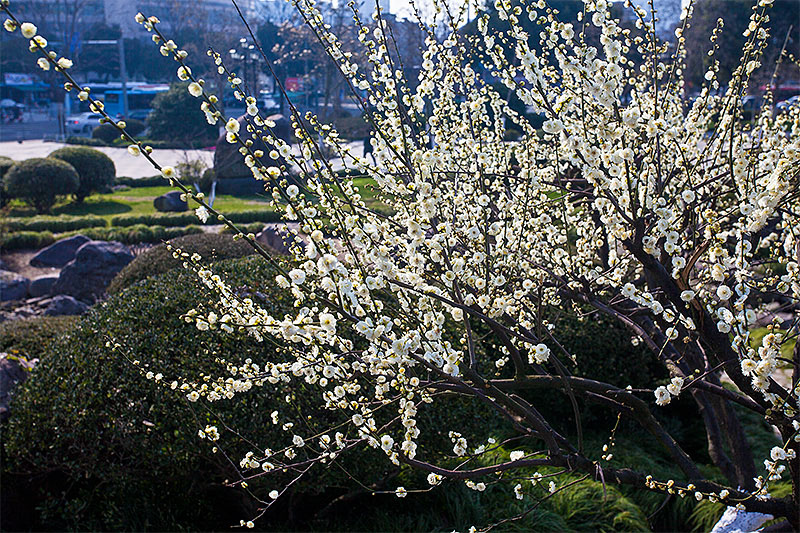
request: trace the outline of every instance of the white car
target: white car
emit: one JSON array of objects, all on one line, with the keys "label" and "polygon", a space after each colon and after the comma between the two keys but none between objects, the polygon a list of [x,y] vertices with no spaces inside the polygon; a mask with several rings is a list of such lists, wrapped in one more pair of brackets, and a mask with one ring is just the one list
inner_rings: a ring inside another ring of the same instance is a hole
[{"label": "white car", "polygon": [[100,113],[87,112],[76,115],[69,116],[65,121],[65,129],[68,134],[80,134],[91,135],[93,129],[99,125],[99,119],[103,117]]}]

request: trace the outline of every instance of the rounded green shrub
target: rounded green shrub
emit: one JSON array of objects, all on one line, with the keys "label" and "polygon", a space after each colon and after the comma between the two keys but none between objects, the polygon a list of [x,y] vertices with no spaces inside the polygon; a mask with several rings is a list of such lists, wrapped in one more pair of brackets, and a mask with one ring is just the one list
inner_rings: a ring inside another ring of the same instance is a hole
[{"label": "rounded green shrub", "polygon": [[[6,467],[15,475],[9,486],[27,495],[40,511],[33,529],[132,530],[221,529],[254,512],[257,505],[244,492],[224,487],[223,482],[236,476],[224,455],[212,453],[212,444],[197,437],[198,429],[212,423],[222,430],[227,453],[239,458],[248,449],[223,427],[230,427],[267,447],[285,441],[287,433],[268,418],[273,410],[309,415],[308,423],[324,427],[342,422],[342,417],[313,403],[302,381],[256,388],[229,401],[219,401],[205,409],[201,403],[188,405],[183,394],[144,378],[147,371],[164,373],[163,382],[197,378],[203,373],[216,376],[229,375],[216,357],[240,364],[247,360],[281,359],[280,346],[273,342],[259,343],[243,333],[202,332],[181,320],[181,314],[213,298],[190,270],[178,269],[133,286],[90,310],[71,333],[56,341],[25,383],[18,388],[5,436]],[[261,304],[278,317],[293,310],[292,295],[273,289],[276,270],[261,258],[243,258],[215,264],[215,269],[234,286],[271,295]],[[311,478],[294,486],[297,493],[313,493],[350,486],[349,476],[338,468],[319,468]],[[379,480],[393,467],[380,453],[370,449],[356,459],[340,458],[346,470],[362,479],[371,471]],[[281,478],[254,479],[249,488],[264,495],[278,483],[289,481],[288,473]],[[118,353],[105,346],[110,338],[122,346]]]},{"label": "rounded green shrub", "polygon": [[112,159],[102,152],[88,147],[80,147],[74,146],[59,149],[51,153],[48,157],[59,159],[68,163],[74,167],[79,177],[79,186],[74,195],[77,202],[81,202],[92,193],[106,190],[113,182],[116,175],[116,169]]},{"label": "rounded green shrub", "polygon": [[47,355],[50,343],[70,332],[74,327],[79,317],[74,316],[58,316],[46,317],[36,317],[0,323],[0,352],[15,352],[24,356],[28,359],[41,358]]},{"label": "rounded green shrub", "polygon": [[16,162],[11,159],[3,156],[0,160],[0,207],[4,207],[11,198],[5,191],[3,185],[3,179],[5,175],[8,171]]},{"label": "rounded green shrub", "polygon": [[106,144],[110,144],[120,137],[120,133],[115,126],[105,123],[107,124],[101,124],[95,127],[92,131],[92,139],[100,140]]},{"label": "rounded green shrub", "polygon": [[126,124],[125,129],[129,135],[135,137],[142,133],[146,128],[145,124],[142,120],[128,118],[123,120]]},{"label": "rounded green shrub", "polygon": [[[143,279],[181,267],[182,262],[174,258],[165,246],[158,245],[141,254],[119,272],[110,284],[107,290],[108,294],[114,294]],[[182,250],[189,253],[197,253],[207,261],[213,261],[243,257],[254,253],[253,248],[241,240],[233,240],[231,235],[201,233],[172,239],[169,243]]]},{"label": "rounded green shrub", "polygon": [[40,213],[48,211],[55,203],[57,197],[75,193],[78,189],[80,183],[78,173],[72,165],[64,161],[53,158],[34,158],[17,163],[9,169],[3,179],[4,188],[11,196],[21,199],[33,207]]}]

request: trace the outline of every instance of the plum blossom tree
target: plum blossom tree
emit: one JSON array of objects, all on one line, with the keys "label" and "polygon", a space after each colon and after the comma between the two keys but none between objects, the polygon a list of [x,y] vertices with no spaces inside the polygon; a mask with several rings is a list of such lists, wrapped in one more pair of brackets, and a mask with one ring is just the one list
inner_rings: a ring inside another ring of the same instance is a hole
[{"label": "plum blossom tree", "polygon": [[[800,161],[800,106],[775,114],[768,100],[752,124],[741,121],[741,99],[768,43],[769,0],[754,4],[740,63],[727,87],[720,88],[713,60],[700,96],[691,104],[683,100],[683,31],[691,19],[691,5],[678,31],[677,49],[659,42],[652,20],[641,8],[631,7],[644,32],[634,35],[611,16],[607,0],[586,0],[577,25],[562,22],[544,0],[519,3],[497,0],[494,7],[511,29],[494,34],[480,18],[477,36],[466,36],[457,31],[463,16],[435,0],[437,17],[419,25],[428,35],[418,82],[410,85],[398,63],[391,29],[378,12],[372,25],[358,21],[358,38],[369,60],[368,68],[358,68],[311,1],[296,0],[298,12],[352,90],[367,91],[375,165],[350,150],[333,129],[290,106],[300,155],[275,136],[242,81],[213,49],[208,52],[249,105],[246,124],[224,118],[178,45],[169,51],[211,124],[224,123],[229,142],[238,144],[256,178],[264,180],[277,208],[298,225],[290,258],[276,258],[260,248],[252,234],[238,234],[281,270],[274,283],[292,294],[297,312],[275,317],[186,253],[186,264],[217,297],[211,306],[188,310],[183,318],[201,329],[240,330],[281,347],[279,358],[260,361],[224,361],[218,376],[164,376],[158,382],[193,401],[211,404],[280,382],[301,382],[317,393],[320,404],[342,416],[339,425],[318,428],[287,408],[264,422],[284,424],[285,442],[249,443],[238,459],[243,488],[255,477],[290,473],[294,479],[367,445],[384,451],[388,461],[427,471],[431,487],[447,479],[462,481],[477,491],[498,482],[535,507],[540,473],[518,480],[516,473],[547,467],[667,494],[721,502],[746,519],[782,518],[794,530],[800,529],[800,417],[800,347],[786,357],[781,350],[798,335],[800,284],[798,225]],[[578,313],[591,309],[620,322],[658,357],[670,374],[670,382],[642,390],[574,375],[574,363],[551,319],[554,309]],[[682,479],[659,479],[584,446],[578,398],[606,405],[650,433],[683,472]],[[461,396],[476,399],[495,411],[516,434],[508,461],[480,461],[501,443],[454,428],[424,427],[418,415],[431,404]],[[711,480],[653,413],[681,395],[695,401],[705,428],[708,454],[726,482]],[[102,105],[70,78],[67,66],[40,41],[33,24],[17,21],[4,0],[8,31],[20,29],[42,61],[65,74],[67,85],[102,111]],[[782,438],[766,458],[754,458],[737,412],[744,409],[764,417]],[[478,48],[484,68],[546,119],[540,132],[511,108],[466,60]],[[107,117],[131,143],[131,154],[144,156],[176,187],[198,204],[197,214],[237,227],[177,179],[174,169],[158,165],[148,148],[124,133],[124,126]],[[324,155],[332,150],[346,165],[370,177],[391,215],[368,208],[353,181],[336,173]],[[558,393],[574,411],[575,433],[558,431],[536,403]],[[227,428],[207,426],[199,434],[218,450],[232,450],[239,437]],[[417,445],[426,431],[448,431],[453,447],[440,456]],[[267,167],[259,162],[265,153],[251,148],[257,135],[288,163]],[[155,17],[136,16],[157,44],[168,42]],[[793,492],[783,499],[770,495],[770,484],[787,478]],[[541,33],[531,36],[519,23],[523,16],[537,23]],[[291,480],[264,498],[264,510],[283,494]],[[751,330],[766,321],[770,332],[756,343]],[[506,127],[524,132],[519,141],[504,141]],[[550,494],[566,486],[557,476],[549,478]],[[707,44],[713,55],[722,21]],[[397,487],[398,498],[419,489]]]}]

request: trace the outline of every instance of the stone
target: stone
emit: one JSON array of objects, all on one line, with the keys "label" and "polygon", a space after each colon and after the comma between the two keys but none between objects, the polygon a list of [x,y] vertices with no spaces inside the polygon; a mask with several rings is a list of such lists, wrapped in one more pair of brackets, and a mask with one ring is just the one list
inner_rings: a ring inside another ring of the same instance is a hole
[{"label": "stone", "polygon": [[[289,255],[289,246],[297,240],[296,236],[286,230],[296,229],[299,227],[299,223],[270,223],[265,225],[264,229],[256,235],[257,242],[278,254],[285,255]],[[304,247],[303,240],[299,241],[300,246]]]},{"label": "stone", "polygon": [[27,297],[30,282],[28,279],[14,272],[4,270],[0,270],[0,301],[8,301],[21,300]]},{"label": "stone", "polygon": [[80,315],[86,312],[89,307],[84,303],[77,300],[71,296],[65,295],[59,295],[50,299],[42,301],[39,305],[46,306],[43,313],[46,316]]},{"label": "stone", "polygon": [[106,288],[115,275],[131,261],[134,257],[130,250],[119,242],[89,241],[80,247],[75,255],[75,259],[65,266],[53,287],[53,294],[62,294],[71,296],[83,302],[91,304],[98,300],[105,292]]},{"label": "stone", "polygon": [[[218,139],[215,147],[214,160],[214,170],[218,179],[223,180],[231,178],[252,178],[252,174],[249,168],[244,164],[244,156],[239,151],[240,145],[236,143],[229,143],[224,133]],[[267,119],[273,121],[276,125],[271,129],[273,135],[291,145],[291,129],[289,121],[282,114],[270,115]],[[264,166],[279,166],[285,163],[281,157],[276,160],[269,157],[269,153],[275,147],[267,144],[259,137],[253,140],[252,151],[261,150],[265,153],[260,160]],[[237,119],[240,124],[240,135],[244,138],[248,138],[246,114]]]},{"label": "stone", "polygon": [[40,267],[51,267],[60,268],[64,266],[73,259],[78,248],[90,240],[89,238],[83,235],[74,235],[76,236],[61,240],[43,249],[31,258],[29,262],[31,266]]},{"label": "stone", "polygon": [[0,353],[0,421],[4,421],[8,419],[9,415],[9,403],[13,390],[17,385],[26,380],[30,371],[34,367],[37,360],[28,361],[24,358],[6,353]]},{"label": "stone", "polygon": [[189,208],[187,202],[181,199],[181,191],[171,191],[154,199],[153,203],[156,210],[162,212],[180,212],[185,211]]},{"label": "stone", "polygon": [[59,277],[55,275],[53,276],[43,276],[31,280],[28,290],[29,296],[35,298],[51,294],[53,286]]}]

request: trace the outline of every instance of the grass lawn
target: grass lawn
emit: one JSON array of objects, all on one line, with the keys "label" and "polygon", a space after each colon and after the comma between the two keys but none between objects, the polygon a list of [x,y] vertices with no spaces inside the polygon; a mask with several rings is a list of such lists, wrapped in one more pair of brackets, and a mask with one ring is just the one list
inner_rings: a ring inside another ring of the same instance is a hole
[{"label": "grass lawn", "polygon": [[[121,215],[145,215],[157,213],[153,205],[153,199],[174,189],[167,186],[130,188],[107,194],[92,195],[79,205],[66,198],[58,202],[48,215],[85,216],[91,215],[103,218],[110,224],[111,218]],[[265,194],[264,196],[254,195],[243,196],[217,195],[213,207],[223,213],[230,213],[258,209],[272,209],[268,204],[270,198]],[[386,208],[376,197],[374,182],[371,178],[355,178],[354,182],[368,207]],[[10,203],[6,216],[13,217],[31,217],[36,215],[35,210],[19,201],[15,200]]]},{"label": "grass lawn", "polygon": [[[122,215],[144,215],[157,213],[153,205],[153,199],[172,190],[168,185],[162,187],[152,187],[132,188],[108,194],[93,195],[80,204],[73,203],[68,200],[60,202],[54,206],[50,214],[55,215],[83,216],[92,215],[104,218],[109,222],[112,217]],[[225,213],[263,208],[270,209],[265,198],[254,196],[239,197],[228,195],[218,195],[215,200],[214,207]],[[15,217],[36,216],[35,210],[15,201],[9,211],[8,216]]]}]

